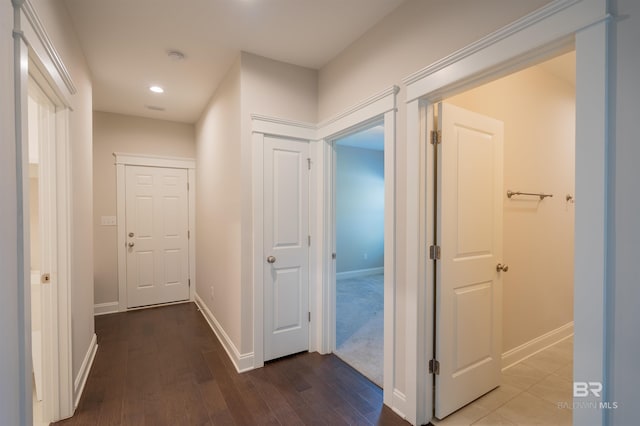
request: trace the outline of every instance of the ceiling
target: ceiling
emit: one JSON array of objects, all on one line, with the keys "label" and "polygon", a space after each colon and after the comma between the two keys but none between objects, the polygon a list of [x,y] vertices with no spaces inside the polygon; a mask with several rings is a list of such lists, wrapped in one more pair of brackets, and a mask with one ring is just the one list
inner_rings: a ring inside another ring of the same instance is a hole
[{"label": "ceiling", "polygon": [[373,126],[349,135],[337,140],[336,143],[341,146],[347,146],[355,148],[366,149],[380,151],[384,151],[384,126],[381,124],[375,124]]},{"label": "ceiling", "polygon": [[[192,123],[197,120],[214,91],[241,50],[296,65],[319,69],[405,0],[65,0],[92,74],[94,110]],[[180,50],[186,59],[177,61],[167,57],[168,50]],[[156,83],[165,89],[164,94],[154,94],[147,89]],[[165,111],[150,110],[148,106],[161,108]]]}]

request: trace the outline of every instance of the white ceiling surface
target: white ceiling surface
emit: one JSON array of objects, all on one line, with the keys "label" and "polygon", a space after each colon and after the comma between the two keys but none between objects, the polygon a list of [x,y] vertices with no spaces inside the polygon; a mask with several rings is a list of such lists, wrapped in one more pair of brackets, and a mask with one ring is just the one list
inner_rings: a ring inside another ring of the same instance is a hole
[{"label": "white ceiling surface", "polygon": [[[316,69],[324,65],[405,0],[65,0],[92,73],[94,109],[103,111],[192,123],[197,120],[217,86],[241,50],[289,63]],[[187,57],[182,61],[172,61],[165,52],[170,49],[181,50]],[[153,84],[164,86],[165,93],[160,95],[149,92],[148,87]],[[148,110],[147,105],[167,108],[164,112]]]},{"label": "white ceiling surface", "polygon": [[336,141],[337,145],[343,146],[380,151],[384,150],[384,125],[377,125],[347,136]]}]

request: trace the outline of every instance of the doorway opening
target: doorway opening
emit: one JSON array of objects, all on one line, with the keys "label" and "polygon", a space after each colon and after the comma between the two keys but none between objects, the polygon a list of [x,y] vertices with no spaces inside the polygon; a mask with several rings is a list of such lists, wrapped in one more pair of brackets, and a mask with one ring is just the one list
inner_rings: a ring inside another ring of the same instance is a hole
[{"label": "doorway opening", "polygon": [[[471,360],[465,357],[445,357],[447,341],[443,340],[441,324],[453,319],[455,326],[448,330],[459,347],[466,331],[475,330],[481,322],[476,316],[470,329],[462,324],[464,318],[447,311],[444,307],[458,305],[474,288],[467,286],[446,295],[447,266],[436,265],[436,303],[434,357],[441,364],[439,374],[435,374],[434,425],[441,417],[458,424],[509,422],[524,423],[570,424],[572,420],[574,252],[575,130],[576,105],[575,94],[575,52],[571,51],[510,75],[443,100],[456,108],[496,119],[504,124],[504,143],[501,155],[500,209],[502,234],[498,259],[500,267],[494,270],[495,282],[487,294],[494,295],[500,311],[489,320],[488,327],[499,340],[498,360],[494,355],[488,356],[489,343],[466,339],[466,345],[479,356]],[[445,407],[449,398],[443,385],[452,376],[482,362],[495,362],[501,371],[499,387],[488,385],[483,389],[482,379],[474,378],[479,393],[454,406],[452,415]],[[437,129],[442,132],[443,144],[461,144],[460,134],[471,127],[465,126],[446,139],[446,125]],[[444,235],[437,217],[435,229],[438,246],[452,239],[461,245],[460,233],[456,236]],[[448,197],[438,185],[436,216],[446,216],[444,197]],[[447,178],[446,162],[440,160],[445,154],[438,153],[438,177]],[[482,208],[474,204],[470,222],[477,221]],[[451,298],[453,302],[447,305],[443,298]],[[442,116],[433,122],[443,123]],[[457,165],[462,157],[458,151]],[[467,365],[457,365],[464,359]]]},{"label": "doorway opening", "polygon": [[334,191],[336,264],[335,273],[336,290],[335,295],[335,354],[380,387],[383,388],[384,350],[384,241],[385,191],[384,168],[384,122],[375,122],[362,129],[334,141],[335,159],[335,187]]}]

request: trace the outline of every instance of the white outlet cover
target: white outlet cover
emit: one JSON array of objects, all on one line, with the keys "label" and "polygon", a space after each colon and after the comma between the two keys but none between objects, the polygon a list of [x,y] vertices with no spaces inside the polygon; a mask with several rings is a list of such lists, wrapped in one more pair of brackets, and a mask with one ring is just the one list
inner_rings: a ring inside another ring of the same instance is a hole
[{"label": "white outlet cover", "polygon": [[117,224],[117,220],[116,216],[101,216],[101,225],[104,226],[116,226]]}]

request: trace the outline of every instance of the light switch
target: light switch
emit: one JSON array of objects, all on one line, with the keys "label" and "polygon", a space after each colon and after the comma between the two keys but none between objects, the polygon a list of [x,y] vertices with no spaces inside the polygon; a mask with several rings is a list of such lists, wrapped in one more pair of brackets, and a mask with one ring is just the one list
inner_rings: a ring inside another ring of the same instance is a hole
[{"label": "light switch", "polygon": [[101,225],[104,226],[116,226],[117,222],[117,220],[116,216],[101,216]]}]

